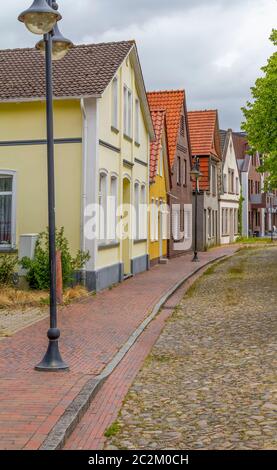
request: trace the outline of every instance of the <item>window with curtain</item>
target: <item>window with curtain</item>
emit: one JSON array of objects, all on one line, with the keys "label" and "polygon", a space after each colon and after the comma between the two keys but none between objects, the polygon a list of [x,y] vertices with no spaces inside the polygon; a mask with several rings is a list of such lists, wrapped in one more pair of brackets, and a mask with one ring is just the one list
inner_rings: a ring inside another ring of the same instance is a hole
[{"label": "window with curtain", "polygon": [[162,238],[163,240],[167,240],[169,237],[168,231],[169,229],[169,212],[167,204],[163,201],[162,201],[160,205],[160,209],[162,220]]},{"label": "window with curtain", "polygon": [[151,201],[150,214],[150,235],[151,241],[155,241],[155,205],[155,201],[152,197]]},{"label": "window with curtain", "polygon": [[145,240],[143,239],[147,239],[147,204],[146,191],[146,187],[144,184],[141,186],[140,197],[140,223],[139,238]]},{"label": "window with curtain", "polygon": [[127,135],[127,131],[128,109],[128,90],[126,86],[124,86],[123,97],[124,101],[123,106],[123,114],[124,112],[123,118],[124,134]]},{"label": "window with curtain", "polygon": [[138,99],[136,99],[135,102],[135,139],[136,143],[140,144],[140,103]]},{"label": "window with curtain", "polygon": [[208,219],[208,237],[211,238],[212,236],[212,222],[211,209],[208,209],[208,215],[207,213]]},{"label": "window with curtain", "polygon": [[134,190],[134,194],[135,222],[135,230],[134,232],[135,240],[139,240],[140,236],[140,216],[139,205],[140,207],[139,183],[135,183]]},{"label": "window with curtain", "polygon": [[238,209],[234,209],[234,233],[235,235],[238,234]]},{"label": "window with curtain", "polygon": [[173,204],[172,209],[172,232],[173,238],[176,242],[177,241],[180,239],[180,206],[177,204]]},{"label": "window with curtain", "polygon": [[112,240],[116,240],[117,238],[116,230],[117,220],[117,205],[118,185],[118,181],[116,176],[112,176],[111,179],[110,193],[108,209],[108,218],[107,216],[108,224],[108,239]]},{"label": "window with curtain", "polygon": [[99,240],[106,241],[107,237],[107,175],[104,173],[100,173],[99,182]]},{"label": "window with curtain", "polygon": [[113,80],[112,85],[112,126],[116,129],[118,129],[118,80],[116,76]]},{"label": "window with curtain", "polygon": [[192,236],[192,211],[187,209],[184,209],[184,235],[185,239],[190,239]]},{"label": "window with curtain", "polygon": [[13,175],[0,174],[0,247],[8,246],[12,245],[12,229],[13,207],[13,199],[14,195],[13,184]]},{"label": "window with curtain", "polygon": [[236,193],[238,196],[239,192],[239,179],[240,178],[236,177]]},{"label": "window with curtain", "polygon": [[227,176],[228,175],[224,174],[223,179],[223,189],[224,193],[227,193],[228,191]]},{"label": "window with curtain", "polygon": [[159,215],[160,205],[158,200],[156,200],[155,209],[155,241],[158,241],[159,239]]},{"label": "window with curtain", "polygon": [[132,136],[132,114],[133,110],[132,99],[133,99],[132,95],[132,91],[128,89],[128,88],[125,84],[124,89],[124,134],[129,137],[131,138]]}]

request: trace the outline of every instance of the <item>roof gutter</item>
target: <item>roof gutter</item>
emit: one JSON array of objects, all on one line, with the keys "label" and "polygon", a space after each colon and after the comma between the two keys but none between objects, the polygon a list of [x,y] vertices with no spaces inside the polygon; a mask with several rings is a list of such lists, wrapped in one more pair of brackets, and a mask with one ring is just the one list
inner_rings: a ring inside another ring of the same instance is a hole
[{"label": "roof gutter", "polygon": [[[46,97],[44,96],[40,96],[42,97],[21,98],[1,99],[0,100],[0,104],[3,103],[25,103],[38,102],[45,101]],[[82,95],[62,96],[53,96],[53,100],[57,101],[66,100],[81,100],[89,98],[102,98],[102,94],[90,94],[88,95]]]}]

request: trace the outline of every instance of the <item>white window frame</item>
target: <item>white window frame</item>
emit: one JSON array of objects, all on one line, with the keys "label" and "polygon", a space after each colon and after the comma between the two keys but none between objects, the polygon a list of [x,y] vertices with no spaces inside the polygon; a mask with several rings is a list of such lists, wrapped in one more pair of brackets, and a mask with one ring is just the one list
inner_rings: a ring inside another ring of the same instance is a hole
[{"label": "white window frame", "polygon": [[139,236],[140,240],[146,240],[147,238],[147,203],[146,184],[144,183],[141,184],[140,193],[140,205],[139,209],[140,213],[140,225]]},{"label": "white window frame", "polygon": [[161,201],[160,209],[161,213],[162,221],[162,240],[167,240],[169,237],[170,236],[168,232],[169,232],[169,213],[168,206],[165,201]]},{"label": "white window frame", "polygon": [[212,237],[212,210],[209,208],[207,212],[207,220],[208,234],[208,238],[211,239]]},{"label": "white window frame", "polygon": [[125,85],[124,86],[124,133],[127,137],[132,138],[132,134],[133,116],[133,94],[131,90]]},{"label": "white window frame", "polygon": [[115,173],[111,175],[110,184],[110,195],[108,199],[108,214],[107,218],[108,226],[108,234],[107,239],[117,242],[117,231],[116,233],[117,225],[117,217],[118,195],[118,177]]},{"label": "white window frame", "polygon": [[226,173],[224,173],[223,178],[223,191],[226,195],[228,192],[228,178]]},{"label": "white window frame", "polygon": [[138,144],[140,144],[140,104],[139,99],[136,98],[135,103],[135,142]]},{"label": "white window frame", "polygon": [[0,245],[0,251],[3,251],[15,248],[16,246],[16,175],[17,177],[16,171],[12,170],[0,170],[0,178],[1,176],[6,177],[4,176],[12,177],[12,191],[10,192],[0,192],[0,195],[11,195],[12,197],[11,212],[12,212],[11,217],[11,242],[10,244],[6,244]]},{"label": "white window frame", "polygon": [[135,219],[135,231],[134,236],[135,240],[139,240],[140,238],[140,206],[140,185],[138,181],[136,181],[134,185],[134,199]]},{"label": "white window frame", "polygon": [[150,214],[150,236],[151,242],[154,242],[155,240],[155,199],[153,198],[151,199]]},{"label": "white window frame", "polygon": [[180,241],[180,230],[181,216],[180,205],[178,204],[173,204],[172,207],[172,234],[173,240],[177,242]]},{"label": "white window frame", "polygon": [[185,206],[184,208],[184,236],[185,240],[190,240],[192,237],[192,212],[191,208],[189,209],[188,210]]},{"label": "white window frame", "polygon": [[[99,213],[98,222],[99,226],[98,235],[99,243],[106,243],[107,241],[108,232],[107,227],[107,214],[108,186],[108,172],[105,170],[100,170],[99,173],[99,190],[98,194],[99,208]],[[101,186],[102,186],[101,182],[102,178],[104,181],[104,190],[102,193]],[[102,213],[104,218],[102,221]],[[100,211],[102,207],[103,211]]]},{"label": "white window frame", "polygon": [[113,78],[112,85],[112,127],[118,130],[119,125],[118,120],[118,80],[117,76]]},{"label": "white window frame", "polygon": [[236,177],[236,195],[239,195],[239,177]]}]

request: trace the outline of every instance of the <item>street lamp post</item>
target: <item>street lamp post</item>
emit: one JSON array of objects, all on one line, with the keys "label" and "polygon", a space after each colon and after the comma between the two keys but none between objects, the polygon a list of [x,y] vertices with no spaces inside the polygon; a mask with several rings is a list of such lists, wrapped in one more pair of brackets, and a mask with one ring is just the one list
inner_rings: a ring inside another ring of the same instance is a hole
[{"label": "street lamp post", "polygon": [[56,286],[56,258],[55,219],[55,189],[54,166],[54,142],[53,119],[53,93],[52,70],[52,60],[57,60],[65,56],[72,44],[69,40],[65,39],[58,30],[57,23],[62,17],[58,11],[58,4],[53,0],[34,0],[33,4],[18,17],[19,21],[24,22],[27,28],[35,34],[44,34],[44,39],[35,46],[45,55],[46,89],[46,110],[47,132],[47,161],[48,183],[48,215],[49,237],[49,255],[50,277],[50,327],[47,334],[49,342],[47,350],[42,360],[35,368],[37,371],[61,371],[68,370],[68,366],[63,360],[59,351],[59,343],[60,331],[57,327],[57,309]]},{"label": "street lamp post", "polygon": [[193,167],[191,171],[191,177],[194,182],[195,180],[195,203],[194,220],[195,224],[194,235],[194,256],[192,260],[192,262],[199,262],[198,254],[197,237],[197,230],[198,208],[198,200],[199,184],[199,180],[202,175],[200,171],[200,166],[199,157],[195,157],[195,162]]}]

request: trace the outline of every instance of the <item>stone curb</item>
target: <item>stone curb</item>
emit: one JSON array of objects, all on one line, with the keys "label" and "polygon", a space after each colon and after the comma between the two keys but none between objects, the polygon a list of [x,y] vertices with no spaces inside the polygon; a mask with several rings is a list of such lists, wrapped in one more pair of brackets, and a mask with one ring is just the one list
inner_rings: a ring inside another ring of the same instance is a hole
[{"label": "stone curb", "polygon": [[156,317],[162,307],[173,294],[186,282],[196,274],[208,266],[219,261],[233,256],[237,251],[229,255],[222,255],[198,267],[192,272],[184,277],[179,281],[170,289],[166,293],[154,306],[150,314],[139,326],[133,333],[110,362],[103,370],[101,374],[89,380],[83,387],[79,393],[65,411],[54,426],[38,450],[61,450],[69,437],[88,409],[92,401],[107,379],[112,373],[146,328],[151,321]]}]

